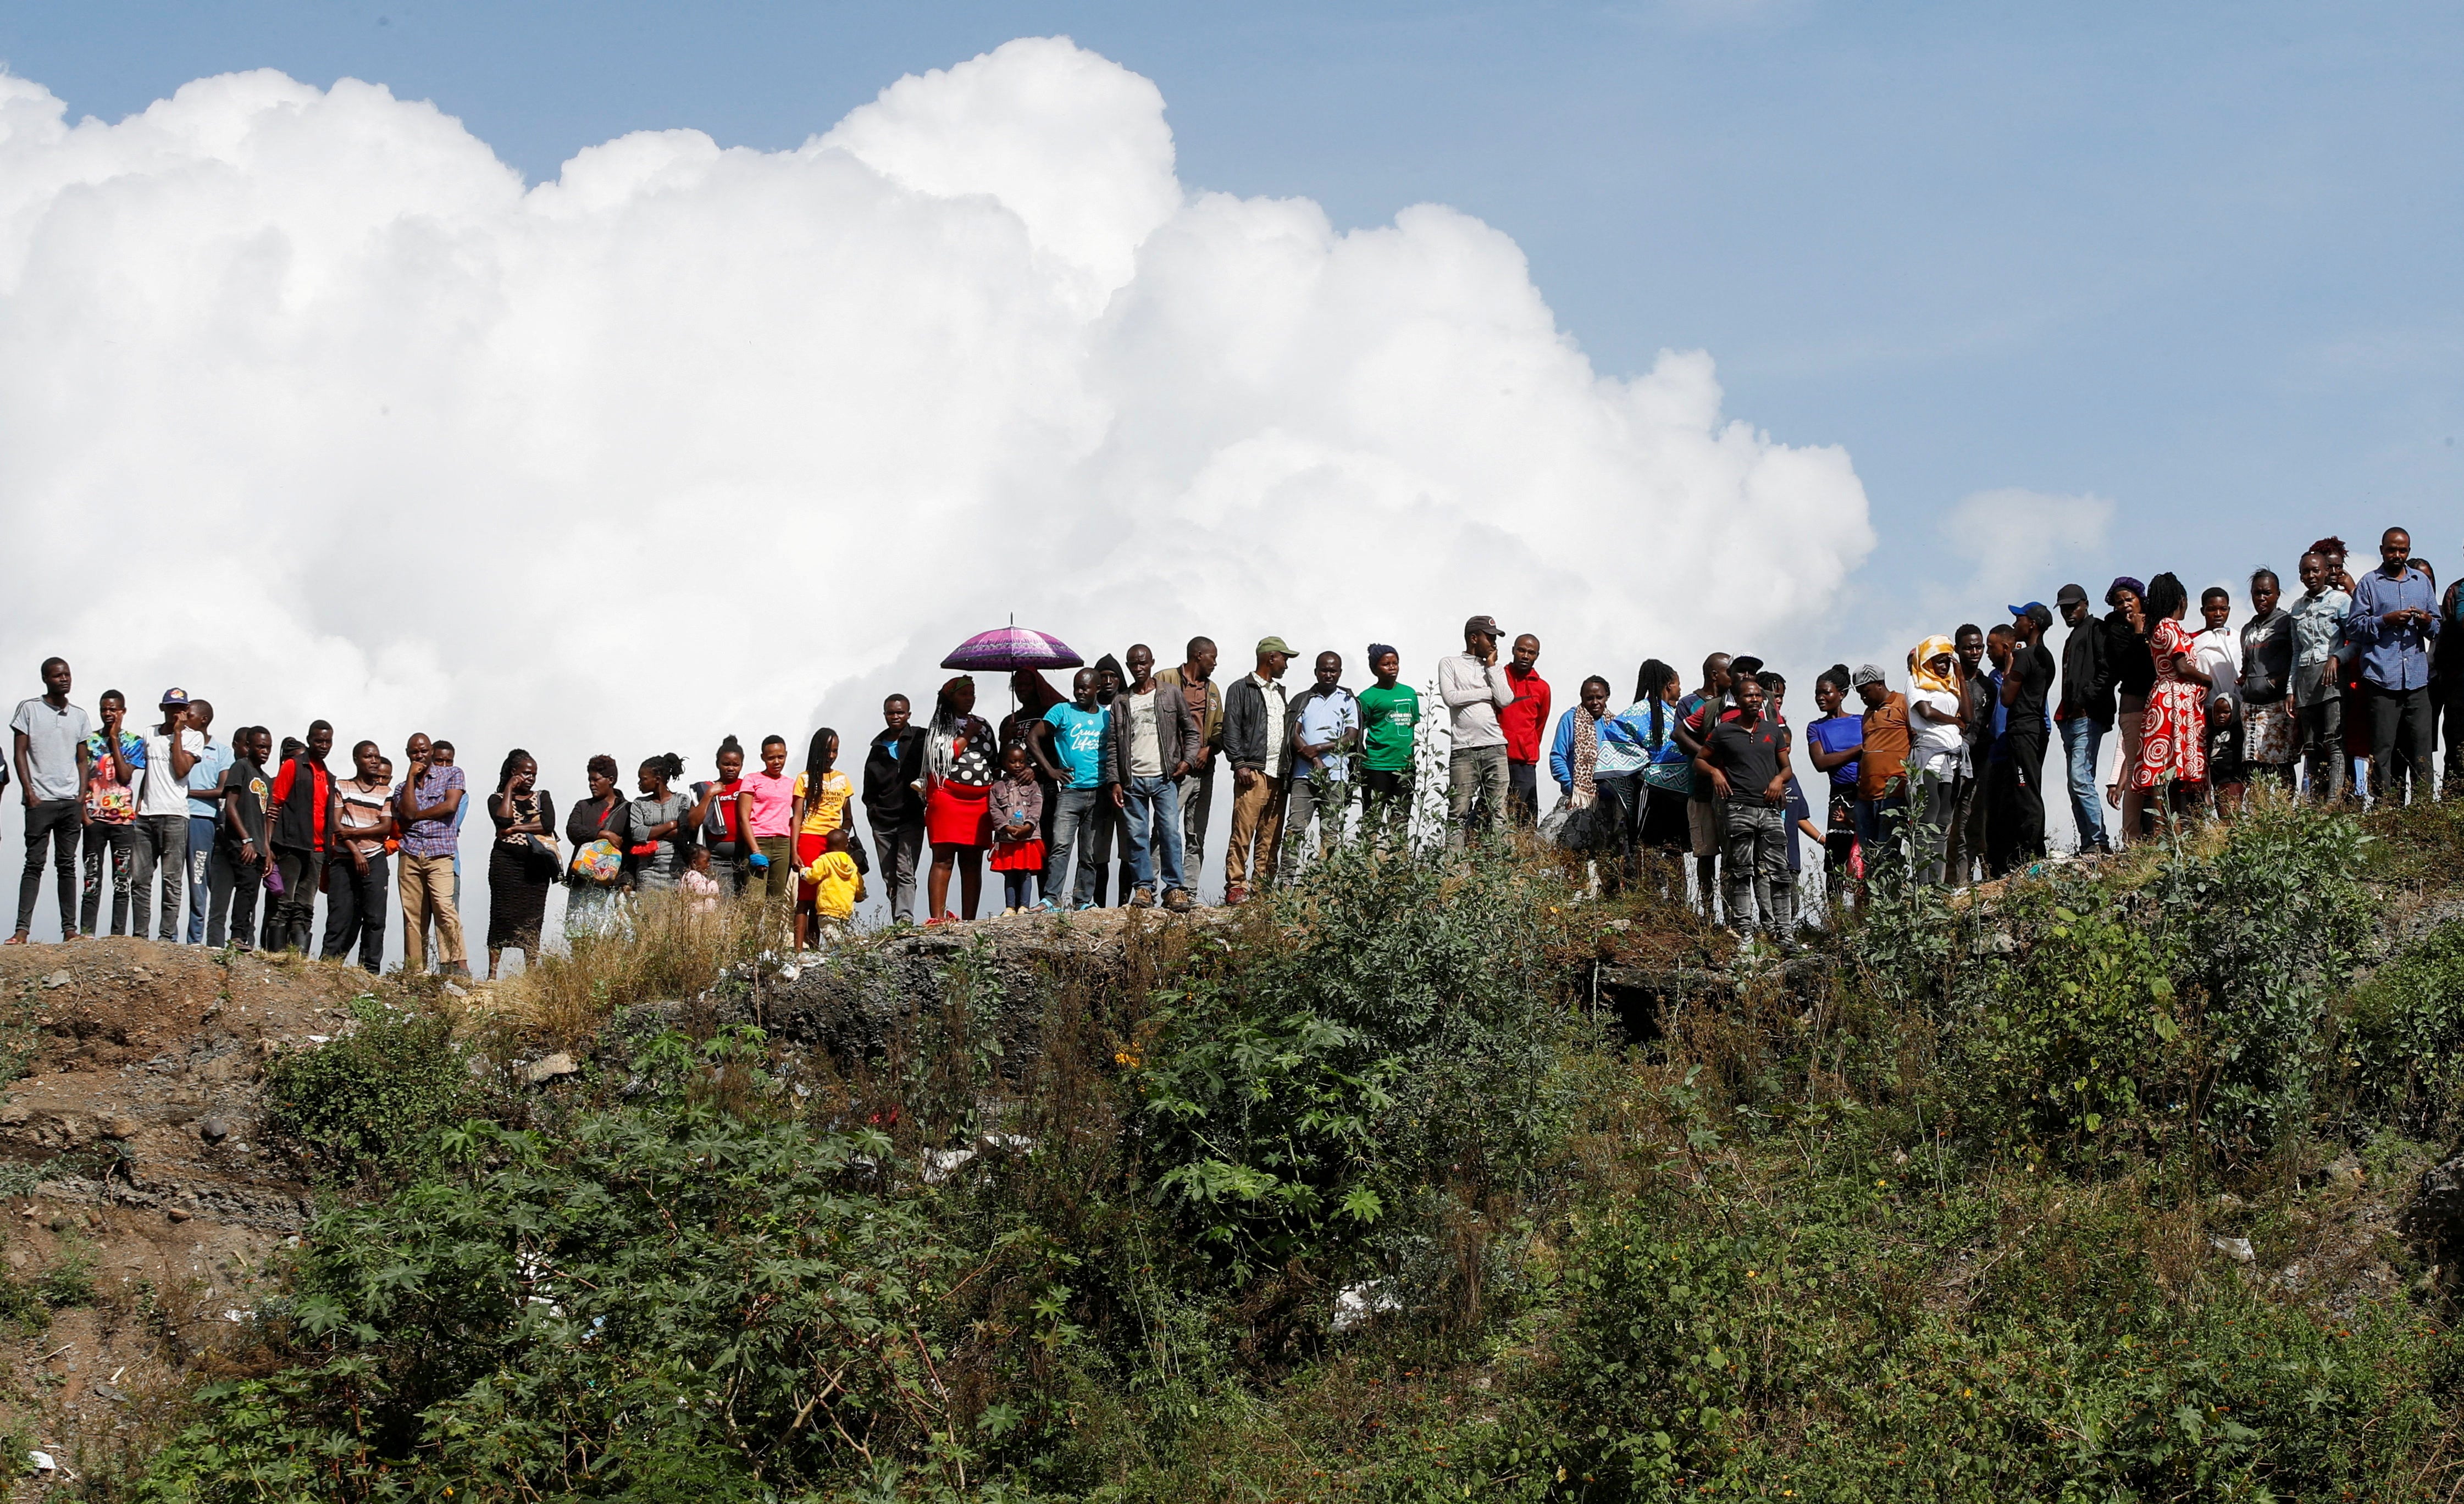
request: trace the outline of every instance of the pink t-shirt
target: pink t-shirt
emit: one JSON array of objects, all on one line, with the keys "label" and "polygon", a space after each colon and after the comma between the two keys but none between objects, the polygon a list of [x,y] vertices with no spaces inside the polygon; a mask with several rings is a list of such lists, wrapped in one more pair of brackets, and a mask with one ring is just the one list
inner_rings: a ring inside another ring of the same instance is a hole
[{"label": "pink t-shirt", "polygon": [[792,831],[795,774],[787,773],[772,775],[764,770],[747,774],[742,780],[744,790],[752,794],[754,801],[753,821],[755,839],[785,837]]}]

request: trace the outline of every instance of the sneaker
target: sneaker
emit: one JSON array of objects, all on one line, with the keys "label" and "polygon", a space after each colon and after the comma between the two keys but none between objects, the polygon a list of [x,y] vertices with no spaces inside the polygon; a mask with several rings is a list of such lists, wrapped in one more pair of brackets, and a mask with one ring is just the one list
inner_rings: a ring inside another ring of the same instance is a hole
[{"label": "sneaker", "polygon": [[1134,908],[1148,908],[1155,906],[1156,901],[1154,891],[1148,887],[1141,886],[1135,889],[1128,902],[1127,906]]},{"label": "sneaker", "polygon": [[1248,894],[1246,885],[1235,883],[1227,885],[1222,902],[1228,906],[1242,905],[1246,901]]}]

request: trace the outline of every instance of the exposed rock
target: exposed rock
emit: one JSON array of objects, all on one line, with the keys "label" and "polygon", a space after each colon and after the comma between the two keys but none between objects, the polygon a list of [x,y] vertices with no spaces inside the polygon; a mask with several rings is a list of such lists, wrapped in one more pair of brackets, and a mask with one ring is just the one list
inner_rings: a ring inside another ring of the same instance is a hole
[{"label": "exposed rock", "polygon": [[556,1052],[522,1067],[522,1078],[530,1085],[540,1085],[552,1080],[580,1074],[581,1068],[567,1052]]}]

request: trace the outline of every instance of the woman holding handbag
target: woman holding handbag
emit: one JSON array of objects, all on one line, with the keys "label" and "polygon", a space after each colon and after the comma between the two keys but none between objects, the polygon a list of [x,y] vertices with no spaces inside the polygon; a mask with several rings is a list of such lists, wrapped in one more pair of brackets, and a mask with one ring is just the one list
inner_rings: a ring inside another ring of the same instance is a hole
[{"label": "woman holding handbag", "polygon": [[517,749],[507,754],[500,769],[499,789],[487,800],[487,810],[497,830],[488,867],[490,901],[487,939],[489,981],[498,978],[502,949],[510,947],[520,950],[527,969],[537,964],[547,893],[561,866],[553,833],[556,828],[552,796],[536,789],[537,764],[525,751]]},{"label": "woman holding handbag", "polygon": [[575,849],[567,872],[566,929],[569,937],[603,934],[613,918],[628,827],[627,804],[616,786],[620,769],[612,757],[605,753],[592,756],[587,763],[589,797],[576,805],[566,820],[566,837]]}]

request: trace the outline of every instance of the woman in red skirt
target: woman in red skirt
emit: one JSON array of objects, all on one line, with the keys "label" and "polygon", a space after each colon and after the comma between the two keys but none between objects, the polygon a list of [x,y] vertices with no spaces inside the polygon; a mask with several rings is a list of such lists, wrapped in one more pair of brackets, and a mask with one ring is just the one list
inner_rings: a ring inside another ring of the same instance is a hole
[{"label": "woman in red skirt", "polygon": [[975,688],[972,677],[961,675],[947,682],[940,689],[926,746],[926,834],[934,854],[927,885],[930,925],[953,918],[946,905],[953,868],[960,875],[963,917],[977,918],[982,883],[981,858],[992,838],[988,797],[995,776],[992,727],[974,713]]}]

